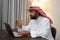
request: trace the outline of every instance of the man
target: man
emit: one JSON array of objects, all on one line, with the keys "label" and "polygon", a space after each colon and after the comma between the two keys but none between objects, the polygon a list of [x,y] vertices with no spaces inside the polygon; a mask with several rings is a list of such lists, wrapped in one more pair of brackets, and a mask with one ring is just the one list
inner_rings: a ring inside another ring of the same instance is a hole
[{"label": "man", "polygon": [[[16,23],[20,28],[22,31],[18,33],[21,35],[26,35],[30,34],[32,38],[41,37],[45,38],[49,40],[54,40],[51,33],[51,27],[50,27],[52,23],[52,20],[45,14],[41,8],[36,6],[33,6],[31,7],[27,10],[31,13],[30,14],[31,21],[30,21],[28,26],[23,26],[21,22],[18,20],[17,19]],[[18,29],[19,29],[19,28],[18,27]]]}]

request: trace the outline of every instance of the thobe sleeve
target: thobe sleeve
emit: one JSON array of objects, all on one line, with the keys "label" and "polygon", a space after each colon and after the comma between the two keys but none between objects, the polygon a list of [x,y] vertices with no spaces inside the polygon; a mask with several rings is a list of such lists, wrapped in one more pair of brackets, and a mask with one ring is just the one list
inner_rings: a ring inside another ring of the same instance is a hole
[{"label": "thobe sleeve", "polygon": [[17,26],[17,31],[20,32],[22,31],[22,28]]},{"label": "thobe sleeve", "polygon": [[33,21],[32,19],[27,26],[22,26],[22,30],[25,30],[30,32],[31,28],[31,25]]},{"label": "thobe sleeve", "polygon": [[[37,30],[35,31],[30,31],[31,35],[32,38],[33,36],[33,38],[41,36],[41,37],[46,38],[49,33],[50,27],[50,23],[48,19],[45,19],[43,20],[39,23],[37,27],[39,26],[41,28],[37,28]],[[39,30],[38,31],[38,29],[39,29]]]},{"label": "thobe sleeve", "polygon": [[24,26],[23,24],[22,28],[18,27],[17,26],[18,32],[24,31],[22,30],[29,31],[30,31],[31,20],[27,26]]},{"label": "thobe sleeve", "polygon": [[30,31],[29,25],[27,26],[22,26],[22,30],[29,31]]},{"label": "thobe sleeve", "polygon": [[17,31],[20,32],[24,30],[27,31],[29,31],[29,26],[24,26],[23,24],[22,28],[18,27],[17,26]]}]

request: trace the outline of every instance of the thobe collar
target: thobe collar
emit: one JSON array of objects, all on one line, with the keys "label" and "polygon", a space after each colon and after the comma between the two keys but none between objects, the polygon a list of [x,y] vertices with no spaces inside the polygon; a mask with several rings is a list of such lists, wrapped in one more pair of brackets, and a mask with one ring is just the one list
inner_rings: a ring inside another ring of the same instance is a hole
[{"label": "thobe collar", "polygon": [[42,17],[43,16],[39,16],[38,18],[33,21],[38,24]]},{"label": "thobe collar", "polygon": [[41,20],[42,16],[40,16],[35,20],[37,21]]},{"label": "thobe collar", "polygon": [[36,19],[32,19],[34,22],[39,23],[39,22],[42,18],[42,16],[40,16]]}]

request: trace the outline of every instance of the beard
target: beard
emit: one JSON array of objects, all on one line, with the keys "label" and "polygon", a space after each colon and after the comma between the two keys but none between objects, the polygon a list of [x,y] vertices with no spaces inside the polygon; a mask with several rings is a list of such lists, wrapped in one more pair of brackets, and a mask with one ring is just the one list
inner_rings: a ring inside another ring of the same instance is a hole
[{"label": "beard", "polygon": [[35,16],[30,15],[30,18],[33,19],[37,19],[35,14]]}]

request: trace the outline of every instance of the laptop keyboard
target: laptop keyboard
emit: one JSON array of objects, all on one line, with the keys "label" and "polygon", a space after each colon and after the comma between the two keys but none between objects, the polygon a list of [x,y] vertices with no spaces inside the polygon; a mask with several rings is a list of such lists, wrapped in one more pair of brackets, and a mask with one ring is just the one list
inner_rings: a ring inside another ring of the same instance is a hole
[{"label": "laptop keyboard", "polygon": [[23,35],[19,35],[17,32],[13,32],[14,36],[17,37],[21,37]]}]

